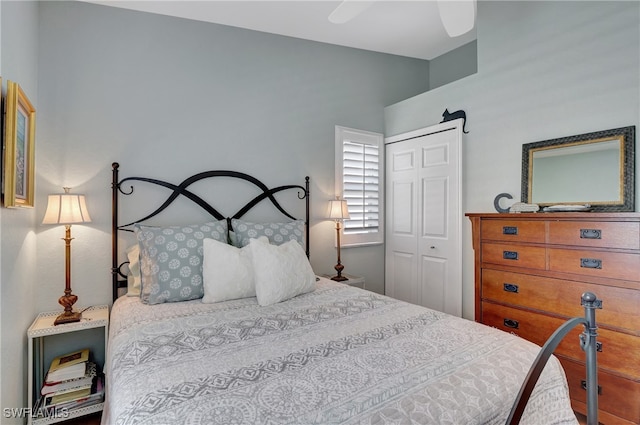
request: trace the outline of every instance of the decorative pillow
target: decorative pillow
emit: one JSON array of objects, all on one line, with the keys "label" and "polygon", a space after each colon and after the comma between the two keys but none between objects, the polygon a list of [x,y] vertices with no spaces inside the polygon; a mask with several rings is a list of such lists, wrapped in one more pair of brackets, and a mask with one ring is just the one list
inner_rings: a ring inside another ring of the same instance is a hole
[{"label": "decorative pillow", "polygon": [[139,250],[139,245],[135,244],[128,248],[126,252],[129,263],[128,270],[129,268],[129,273],[127,276],[128,287],[127,292],[127,296],[140,296],[141,288],[141,275],[140,271]]},{"label": "decorative pillow", "polygon": [[270,244],[263,239],[251,239],[249,247],[251,251],[257,299],[260,306],[265,306],[277,303],[314,290],[315,286],[315,276],[304,251],[297,241],[293,240],[286,242],[279,246]]},{"label": "decorative pillow", "polygon": [[228,300],[252,297],[256,297],[253,268],[250,247],[238,248],[234,246],[211,239],[204,239],[203,244],[204,253],[203,262],[204,296],[202,303],[214,303]]},{"label": "decorative pillow", "polygon": [[286,223],[254,223],[236,219],[231,219],[232,229],[235,234],[235,246],[242,247],[249,245],[249,240],[262,236],[266,236],[271,244],[280,245],[288,241],[293,240],[297,241],[302,246],[304,246],[304,220],[297,220]]},{"label": "decorative pillow", "polygon": [[210,238],[226,243],[227,237],[227,224],[226,220],[202,224],[165,227],[155,227],[136,225],[135,229],[140,251],[141,283],[141,300],[148,304],[182,301],[200,298],[204,296],[202,271],[203,253],[203,239]]}]

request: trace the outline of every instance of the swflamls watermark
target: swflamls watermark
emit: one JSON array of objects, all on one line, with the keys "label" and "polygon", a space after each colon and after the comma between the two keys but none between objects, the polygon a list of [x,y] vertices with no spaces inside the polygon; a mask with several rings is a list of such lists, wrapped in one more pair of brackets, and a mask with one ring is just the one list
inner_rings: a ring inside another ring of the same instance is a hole
[{"label": "swflamls watermark", "polygon": [[21,407],[17,408],[4,408],[2,413],[4,418],[29,418],[27,417],[38,418],[65,419],[69,417],[69,410],[66,408],[36,408]]}]

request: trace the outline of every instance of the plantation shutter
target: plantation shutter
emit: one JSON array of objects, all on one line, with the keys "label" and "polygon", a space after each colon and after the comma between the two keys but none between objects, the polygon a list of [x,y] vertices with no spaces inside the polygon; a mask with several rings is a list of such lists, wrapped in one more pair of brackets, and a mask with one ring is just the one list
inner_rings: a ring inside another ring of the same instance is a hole
[{"label": "plantation shutter", "polygon": [[343,198],[347,201],[350,219],[344,221],[344,234],[370,233],[379,231],[380,201],[379,197],[380,191],[379,169],[380,165],[379,147],[376,145],[348,140],[343,140]]}]

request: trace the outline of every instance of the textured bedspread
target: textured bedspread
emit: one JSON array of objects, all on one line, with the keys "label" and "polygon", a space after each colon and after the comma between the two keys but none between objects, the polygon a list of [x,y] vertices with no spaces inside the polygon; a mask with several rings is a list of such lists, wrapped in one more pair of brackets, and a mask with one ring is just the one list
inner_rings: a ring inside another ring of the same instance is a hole
[{"label": "textured bedspread", "polygon": [[[479,324],[323,279],[315,291],[269,307],[259,307],[255,298],[203,305],[199,300],[150,306],[141,304],[138,298],[122,297],[113,306],[107,360],[107,408],[103,415],[103,424],[395,424],[503,424],[521,384],[539,349],[525,340]],[[571,410],[564,374],[556,359],[552,358],[533,393],[521,424],[578,424]]]}]

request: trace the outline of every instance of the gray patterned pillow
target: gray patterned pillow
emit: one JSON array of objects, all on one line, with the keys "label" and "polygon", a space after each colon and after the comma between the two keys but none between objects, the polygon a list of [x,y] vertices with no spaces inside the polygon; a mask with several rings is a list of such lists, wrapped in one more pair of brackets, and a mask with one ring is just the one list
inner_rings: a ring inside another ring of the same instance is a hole
[{"label": "gray patterned pillow", "polygon": [[232,229],[235,234],[235,245],[240,248],[249,245],[250,240],[262,236],[266,236],[271,244],[276,245],[280,245],[290,240],[295,240],[304,248],[304,220],[297,220],[286,223],[252,223],[237,219],[232,219]]},{"label": "gray patterned pillow", "polygon": [[183,301],[200,298],[204,295],[202,270],[203,256],[203,239],[209,238],[227,243],[227,223],[225,219],[217,222],[209,222],[204,224],[164,227],[156,227],[136,225],[135,231],[140,250],[140,263],[142,283],[141,300],[147,304],[157,304],[167,302]]}]

